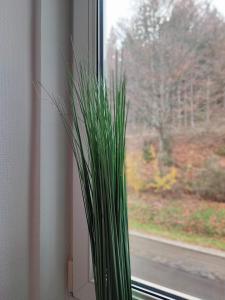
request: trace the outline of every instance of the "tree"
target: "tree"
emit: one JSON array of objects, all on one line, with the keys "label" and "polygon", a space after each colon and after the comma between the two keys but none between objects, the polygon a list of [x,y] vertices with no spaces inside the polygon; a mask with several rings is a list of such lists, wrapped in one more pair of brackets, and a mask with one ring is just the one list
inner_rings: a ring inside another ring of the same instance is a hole
[{"label": "tree", "polygon": [[[224,36],[225,22],[215,9],[210,6],[208,2],[198,2],[194,0],[143,0],[136,2],[135,11],[130,22],[120,22],[111,37],[111,44],[112,48],[122,51],[124,65],[128,79],[128,97],[130,101],[130,123],[145,124],[150,130],[154,130],[157,134],[159,139],[159,154],[161,162],[165,161],[169,154],[170,131],[179,126],[190,126],[194,129],[202,120],[208,127],[214,106],[222,102],[225,107],[225,90],[224,86],[225,76],[225,40]],[[112,40],[113,35],[119,42],[119,49]],[[108,61],[112,61],[112,55],[108,55]]]}]

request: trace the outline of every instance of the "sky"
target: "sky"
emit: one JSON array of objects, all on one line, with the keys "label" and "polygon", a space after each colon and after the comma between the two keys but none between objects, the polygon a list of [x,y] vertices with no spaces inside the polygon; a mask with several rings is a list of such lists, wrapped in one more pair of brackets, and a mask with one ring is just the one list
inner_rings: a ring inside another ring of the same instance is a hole
[{"label": "sky", "polygon": [[225,15],[225,1],[223,0],[214,0],[213,3],[221,13]]},{"label": "sky", "polygon": [[[131,14],[130,9],[130,4],[131,0],[107,0],[105,1],[106,5],[106,10],[105,12],[106,16],[105,20],[106,24],[106,34],[108,37],[110,30],[111,26],[116,23],[117,20],[121,18],[125,18]],[[211,0],[212,4],[214,4],[221,13],[225,15],[225,0]]]}]

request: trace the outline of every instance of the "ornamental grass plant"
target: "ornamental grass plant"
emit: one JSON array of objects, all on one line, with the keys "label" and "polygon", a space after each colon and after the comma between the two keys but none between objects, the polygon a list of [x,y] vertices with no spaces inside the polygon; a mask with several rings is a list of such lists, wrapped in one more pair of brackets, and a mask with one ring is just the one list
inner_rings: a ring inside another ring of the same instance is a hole
[{"label": "ornamental grass plant", "polygon": [[95,287],[96,300],[132,300],[128,226],[126,180],[125,167],[125,139],[127,115],[126,90],[126,83],[125,78],[116,76],[109,86],[105,79],[96,76],[80,65],[77,69],[76,80],[71,75],[70,84],[72,93],[70,109],[72,111],[70,115],[58,102],[54,100],[64,124],[70,140],[74,156],[77,164],[90,239]]}]

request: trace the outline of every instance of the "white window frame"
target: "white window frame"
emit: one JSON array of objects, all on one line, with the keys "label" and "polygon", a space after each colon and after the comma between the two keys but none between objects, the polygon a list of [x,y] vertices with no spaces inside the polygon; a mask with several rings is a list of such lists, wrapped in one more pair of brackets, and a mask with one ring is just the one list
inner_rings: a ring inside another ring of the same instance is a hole
[{"label": "white window frame", "polygon": [[[88,230],[86,220],[78,174],[75,161],[73,163],[73,291],[71,299],[82,300],[95,300],[95,292],[93,280],[91,276],[90,249]],[[74,51],[75,56],[78,61],[85,62],[92,68],[96,68],[97,62],[97,15],[97,4],[98,0],[74,0],[73,5],[73,35],[72,35]],[[74,68],[74,74],[76,74],[76,70]]]},{"label": "white window frame", "polygon": [[[73,279],[72,277],[73,284],[71,300],[96,300],[90,257],[91,257],[90,249],[89,236],[88,230],[80,186],[79,177],[75,161],[74,160],[73,165],[73,227],[72,231],[73,241]],[[98,5],[102,0],[74,0],[73,5],[73,33],[72,37],[75,55],[78,61],[87,62],[91,68],[99,71],[102,67],[102,57],[99,57],[100,54],[98,50],[98,36],[100,36],[98,23],[99,9]],[[172,290],[132,277],[133,283],[133,300],[139,300],[143,299],[150,300],[156,299],[169,300],[201,300],[194,297]],[[74,74],[76,74],[76,70],[74,68]]]}]

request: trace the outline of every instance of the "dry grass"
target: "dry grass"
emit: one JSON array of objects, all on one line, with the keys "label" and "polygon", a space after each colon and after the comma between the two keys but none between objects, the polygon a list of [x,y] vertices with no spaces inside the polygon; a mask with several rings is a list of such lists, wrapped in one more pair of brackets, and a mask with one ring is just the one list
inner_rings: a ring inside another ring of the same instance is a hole
[{"label": "dry grass", "polygon": [[[176,171],[176,177],[169,189],[158,189],[153,185],[148,183],[153,181],[157,171],[156,165],[157,159],[157,148],[158,148],[156,136],[144,135],[130,136],[127,140],[128,145],[127,150],[128,163],[129,213],[130,226],[134,229],[148,233],[152,233],[193,243],[205,246],[217,248],[225,250],[225,197],[221,190],[225,184],[223,184],[223,178],[219,181],[216,174],[225,174],[225,156],[223,155],[225,147],[225,131],[215,131],[211,132],[194,132],[190,131],[183,134],[177,133],[173,135],[173,145],[172,149],[173,165],[165,168],[165,174],[169,175],[173,167]],[[156,150],[155,159],[146,160],[146,141]],[[207,162],[216,160],[217,165],[213,164],[212,169],[208,168],[206,173]],[[197,183],[201,178],[201,193],[199,191],[196,186],[200,187]],[[205,186],[207,189],[202,190]]]},{"label": "dry grass", "polygon": [[164,236],[166,232],[168,238],[184,240],[195,244],[197,239],[199,244],[203,246],[222,248],[225,250],[225,204],[197,199],[190,196],[182,196],[181,198],[169,196],[168,195],[163,198],[158,195],[154,195],[144,193],[140,194],[133,194],[129,194],[129,218],[131,226],[134,229],[146,232],[155,233],[157,228],[157,234]]}]

